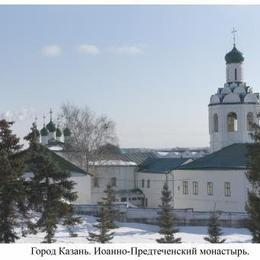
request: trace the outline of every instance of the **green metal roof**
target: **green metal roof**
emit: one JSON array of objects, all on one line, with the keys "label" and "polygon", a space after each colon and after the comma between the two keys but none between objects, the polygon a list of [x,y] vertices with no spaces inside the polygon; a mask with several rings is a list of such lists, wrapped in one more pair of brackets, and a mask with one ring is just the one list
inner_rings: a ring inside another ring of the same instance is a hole
[{"label": "green metal roof", "polygon": [[56,137],[61,137],[62,135],[62,133],[60,129],[58,127],[56,130]]},{"label": "green metal roof", "polygon": [[55,132],[56,128],[56,127],[52,120],[46,125],[46,129],[47,128],[49,132]]},{"label": "green metal roof", "polygon": [[167,173],[177,168],[188,160],[190,159],[188,158],[151,158],[149,159],[148,159],[141,165],[139,170],[140,172],[159,173]]},{"label": "green metal roof", "polygon": [[[70,173],[79,173],[85,175],[90,174],[88,173],[71,162],[67,160],[61,156],[50,150],[46,147],[40,144],[39,144],[44,152],[50,156],[58,165],[61,169],[70,171]],[[16,156],[20,156],[24,158],[26,158],[26,157],[30,150],[30,148],[27,149],[17,154]],[[30,170],[28,165],[24,168],[26,168],[26,172]],[[25,164],[26,166],[26,162],[25,160]]]},{"label": "green metal roof", "polygon": [[156,158],[158,157],[155,153],[151,152],[132,152],[130,153],[125,153],[120,155],[120,158],[123,160],[135,162],[137,165],[141,165],[142,163],[148,159],[152,158]]},{"label": "green metal roof", "polygon": [[64,136],[71,136],[71,132],[69,128],[65,128],[63,131]]},{"label": "green metal roof", "polygon": [[41,129],[40,134],[41,132],[41,136],[48,136],[48,131],[46,127],[45,126]]},{"label": "green metal roof", "polygon": [[233,48],[233,49],[225,55],[226,64],[227,63],[240,63],[244,61],[244,58],[242,52],[239,51],[235,46],[235,44]]},{"label": "green metal roof", "polygon": [[186,170],[205,170],[224,169],[222,170],[231,169],[246,169],[248,164],[247,154],[248,152],[248,144],[243,143],[239,143],[237,144],[233,144],[222,149],[218,151],[212,153],[203,157],[181,166],[177,169]]}]

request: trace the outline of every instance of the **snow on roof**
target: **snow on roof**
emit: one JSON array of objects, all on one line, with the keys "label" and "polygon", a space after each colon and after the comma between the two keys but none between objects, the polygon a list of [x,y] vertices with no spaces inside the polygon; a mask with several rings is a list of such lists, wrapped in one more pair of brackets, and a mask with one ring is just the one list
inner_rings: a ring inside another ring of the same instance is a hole
[{"label": "snow on roof", "polygon": [[165,156],[169,154],[169,152],[163,152],[159,151],[156,153],[160,156]]},{"label": "snow on roof", "polygon": [[137,164],[135,162],[119,160],[98,160],[100,161],[90,162],[90,165],[101,166],[136,166]]},{"label": "snow on roof", "polygon": [[52,146],[47,148],[50,150],[55,151],[60,151],[64,149],[60,146]]}]

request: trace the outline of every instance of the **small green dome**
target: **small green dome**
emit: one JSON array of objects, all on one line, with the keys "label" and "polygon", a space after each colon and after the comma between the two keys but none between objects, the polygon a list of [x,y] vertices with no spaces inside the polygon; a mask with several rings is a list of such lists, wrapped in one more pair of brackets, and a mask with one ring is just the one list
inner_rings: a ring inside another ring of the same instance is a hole
[{"label": "small green dome", "polygon": [[64,136],[68,136],[66,137],[71,136],[71,132],[69,128],[65,128],[63,131]]},{"label": "small green dome", "polygon": [[48,136],[48,131],[46,127],[44,126],[41,130],[40,132],[41,136]]},{"label": "small green dome", "polygon": [[58,127],[56,130],[56,137],[61,137],[62,135],[62,133],[60,129]]},{"label": "small green dome", "polygon": [[235,45],[234,45],[233,49],[225,55],[225,60],[227,64],[234,63],[242,63],[244,60],[243,53],[238,50]]},{"label": "small green dome", "polygon": [[56,128],[55,125],[52,120],[47,124],[46,129],[47,127],[48,131],[52,133],[55,132]]}]

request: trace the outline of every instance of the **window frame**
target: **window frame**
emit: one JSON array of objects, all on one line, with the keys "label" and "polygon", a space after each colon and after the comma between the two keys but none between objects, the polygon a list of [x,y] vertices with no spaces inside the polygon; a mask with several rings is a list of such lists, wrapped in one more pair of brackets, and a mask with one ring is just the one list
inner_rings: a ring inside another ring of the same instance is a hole
[{"label": "window frame", "polygon": [[224,182],[224,196],[227,197],[231,197],[231,182]]},{"label": "window frame", "polygon": [[116,187],[117,185],[117,178],[115,177],[111,177],[111,187]]},{"label": "window frame", "polygon": [[238,117],[236,113],[234,112],[229,112],[227,115],[227,132],[232,133],[237,132],[238,130]]},{"label": "window frame", "polygon": [[99,178],[96,176],[94,176],[93,181],[93,187],[98,188],[99,186]]},{"label": "window frame", "polygon": [[193,181],[192,188],[193,186],[193,195],[198,195],[198,181]]},{"label": "window frame", "polygon": [[151,185],[150,180],[151,179],[147,179],[147,188],[150,188]]},{"label": "window frame", "polygon": [[216,112],[213,116],[213,132],[217,133],[218,131],[219,133],[219,122],[218,115]]},{"label": "window frame", "polygon": [[207,182],[207,195],[209,196],[213,196],[214,192],[213,191],[213,182]]},{"label": "window frame", "polygon": [[247,130],[249,131],[253,131],[254,116],[255,115],[251,112],[248,112],[246,118]]},{"label": "window frame", "polygon": [[182,189],[183,193],[182,191],[183,195],[188,195],[189,193],[188,181],[187,180],[183,180],[182,185]]}]

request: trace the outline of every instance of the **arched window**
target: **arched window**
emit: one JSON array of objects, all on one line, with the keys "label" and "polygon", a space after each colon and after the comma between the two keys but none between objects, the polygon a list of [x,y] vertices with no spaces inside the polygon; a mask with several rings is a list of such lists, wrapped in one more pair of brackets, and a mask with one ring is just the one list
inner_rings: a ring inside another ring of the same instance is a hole
[{"label": "arched window", "polygon": [[253,126],[254,120],[253,113],[251,112],[250,111],[247,115],[247,129],[248,131],[252,131],[253,130]]},{"label": "arched window", "polygon": [[237,81],[237,69],[235,69],[235,81]]},{"label": "arched window", "polygon": [[228,132],[233,132],[237,131],[237,117],[236,113],[232,112],[230,112],[227,116],[227,128]]},{"label": "arched window", "polygon": [[216,114],[214,114],[213,119],[213,130],[214,132],[218,132],[218,115]]}]

